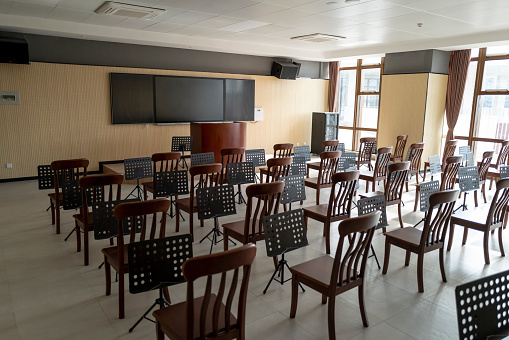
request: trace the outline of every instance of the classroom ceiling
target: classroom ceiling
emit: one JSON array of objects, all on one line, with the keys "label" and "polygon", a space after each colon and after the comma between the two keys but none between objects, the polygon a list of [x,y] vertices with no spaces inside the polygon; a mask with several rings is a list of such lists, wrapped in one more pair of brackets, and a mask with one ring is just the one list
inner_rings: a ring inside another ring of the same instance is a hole
[{"label": "classroom ceiling", "polygon": [[[506,43],[509,38],[509,0],[366,0],[352,1],[314,0],[122,0],[118,2],[165,9],[165,13],[149,20],[110,15],[96,14],[95,10],[103,4],[105,0],[32,0],[18,1],[0,0],[0,30],[106,41],[110,41],[233,53],[323,61],[352,57],[434,48],[448,50],[466,47],[476,47]],[[341,40],[317,43],[290,39],[294,37],[315,33],[343,36]]]}]

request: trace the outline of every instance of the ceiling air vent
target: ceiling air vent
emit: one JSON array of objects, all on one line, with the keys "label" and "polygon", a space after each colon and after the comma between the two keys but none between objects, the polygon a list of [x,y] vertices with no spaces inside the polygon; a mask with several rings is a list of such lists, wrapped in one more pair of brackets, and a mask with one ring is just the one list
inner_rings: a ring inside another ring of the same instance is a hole
[{"label": "ceiling air vent", "polygon": [[334,41],[338,41],[342,39],[347,39],[345,38],[347,37],[324,34],[316,33],[315,34],[311,34],[307,35],[292,37],[291,39],[295,40],[299,40],[316,43],[329,42]]},{"label": "ceiling air vent", "polygon": [[167,10],[128,4],[108,1],[94,11],[98,14],[115,15],[139,19],[150,19],[155,17],[165,12]]}]

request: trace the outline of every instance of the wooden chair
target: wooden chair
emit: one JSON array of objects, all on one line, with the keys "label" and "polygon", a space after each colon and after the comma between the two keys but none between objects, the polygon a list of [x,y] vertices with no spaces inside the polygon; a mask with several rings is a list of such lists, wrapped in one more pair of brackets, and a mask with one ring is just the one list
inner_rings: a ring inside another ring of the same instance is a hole
[{"label": "wooden chair", "polygon": [[279,213],[278,212],[281,197],[284,187],[284,182],[274,182],[249,185],[246,189],[246,194],[248,198],[245,216],[245,220],[227,223],[222,225],[224,233],[224,250],[228,250],[228,242],[226,240],[230,237],[237,240],[243,244],[254,243],[265,238],[262,221],[263,217]]},{"label": "wooden chair", "polygon": [[394,162],[399,162],[403,161],[406,143],[408,138],[408,135],[399,135],[401,136],[397,136],[397,140],[393,155],[391,157],[391,161]]},{"label": "wooden chair", "polygon": [[451,217],[451,227],[447,251],[451,250],[454,232],[454,226],[459,225],[464,227],[464,233],[462,242],[462,246],[466,244],[468,233],[468,229],[472,229],[484,232],[484,238],[483,242],[485,263],[490,264],[488,240],[489,240],[489,232],[499,228],[499,233],[498,238],[501,255],[505,256],[502,240],[502,233],[504,221],[506,219],[507,207],[509,200],[509,178],[500,180],[496,184],[496,191],[487,214],[479,211],[480,210],[467,210],[458,212]]},{"label": "wooden chair", "polygon": [[489,189],[491,190],[494,179],[496,180],[500,178],[500,175],[499,166],[505,165],[508,159],[509,149],[509,140],[504,140],[495,164],[490,164],[490,170],[488,171],[488,175],[490,178],[490,185]]},{"label": "wooden chair", "polygon": [[[483,153],[483,157],[481,162],[478,162],[479,179],[479,183],[481,187],[481,192],[483,196],[484,202],[484,203],[488,203],[487,202],[485,191],[486,191],[485,186],[488,173],[492,158],[493,158],[494,152],[495,151],[486,151]],[[477,192],[477,190],[474,190],[474,196],[475,206],[478,207]]]},{"label": "wooden chair", "polygon": [[403,188],[405,181],[407,177],[410,162],[398,162],[396,163],[389,164],[388,168],[387,183],[384,192],[379,191],[375,191],[368,194],[361,194],[360,197],[363,198],[367,198],[382,194],[385,196],[386,206],[398,205],[398,215],[401,229],[403,226],[401,211],[402,197]]},{"label": "wooden chair", "polygon": [[336,173],[339,159],[341,155],[341,151],[330,151],[326,152],[322,152],[320,155],[321,160],[318,175],[318,177],[314,178],[306,178],[305,182],[305,186],[316,189],[316,204],[319,205],[320,192],[321,188],[326,188],[332,186],[332,175]]},{"label": "wooden chair", "polygon": [[[84,241],[84,264],[85,266],[89,265],[89,231],[94,231],[93,220],[93,216],[91,211],[89,211],[89,206],[87,196],[90,196],[90,203],[109,201],[117,201],[121,200],[121,185],[124,180],[124,176],[121,174],[104,174],[102,175],[91,175],[83,177],[79,180],[79,185],[81,189],[82,197],[82,206],[80,209],[80,214],[74,214],[77,245],[77,251],[81,252],[81,231],[83,231]],[[105,187],[109,187],[107,200],[105,196],[106,194]],[[114,185],[116,185],[116,190],[114,190]],[[112,194],[116,191],[115,195]],[[87,195],[87,189],[89,192]]]},{"label": "wooden chair", "polygon": [[272,158],[267,160],[266,177],[265,183],[279,181],[279,177],[287,176],[289,175],[290,169],[292,162],[292,157],[282,157],[280,158]]},{"label": "wooden chair", "polygon": [[375,191],[376,182],[381,180],[385,183],[387,171],[387,165],[390,160],[393,147],[391,146],[389,147],[383,147],[378,149],[378,153],[377,157],[373,171],[368,170],[364,170],[364,169],[360,171],[359,179],[366,181],[366,194],[368,191],[368,182],[372,182],[372,191]]},{"label": "wooden chair", "polygon": [[[156,334],[158,340],[164,340],[165,333],[171,340],[210,339],[245,339],[245,320],[248,285],[251,269],[256,253],[256,246],[251,244],[230,251],[209,255],[199,256],[188,260],[182,265],[183,274],[187,282],[187,296],[186,301],[152,312],[156,322]],[[195,280],[207,277],[204,295],[199,297],[195,297]],[[238,294],[237,313],[236,317],[231,311],[233,299],[236,291],[240,279],[240,289]],[[212,276],[220,274],[221,280],[216,292],[212,292]],[[232,281],[226,279],[229,272],[233,277]]]},{"label": "wooden chair", "polygon": [[[410,152],[409,157],[410,167],[408,173],[410,177],[411,173],[416,175],[416,183],[418,186],[419,182],[419,173],[422,154],[425,143],[421,142],[422,143],[415,143],[410,146]],[[406,185],[406,189],[407,193],[409,191],[408,182],[407,180]]]},{"label": "wooden chair", "polygon": [[368,165],[368,170],[372,171],[371,158],[373,151],[374,144],[372,143],[376,143],[376,138],[372,137],[363,137],[365,138],[360,138],[360,143],[357,163],[357,167],[359,170],[361,165],[366,164]]},{"label": "wooden chair", "polygon": [[[339,141],[337,140],[329,140],[327,141],[323,141],[323,150],[321,151],[338,151]],[[316,170],[318,171],[320,166],[320,162],[311,162],[307,163],[307,176],[309,179],[309,170],[311,169]]]},{"label": "wooden chair", "polygon": [[[81,174],[86,177],[87,173],[87,170],[89,163],[88,159],[82,158],[81,159],[59,160],[51,162],[51,167],[54,172],[54,193],[48,194],[50,200],[50,204],[52,220],[52,225],[55,225],[55,215],[56,217],[56,234],[60,234],[60,207],[62,206],[63,196],[60,191],[61,181],[70,180],[79,180]],[[60,172],[62,175],[61,179],[58,178]]]},{"label": "wooden chair", "polygon": [[391,245],[397,246],[406,250],[405,266],[409,266],[411,253],[415,253],[418,255],[417,270],[418,292],[424,292],[423,275],[423,266],[424,254],[434,250],[439,249],[439,261],[443,282],[447,282],[444,264],[444,246],[447,229],[455,203],[460,190],[447,190],[432,194],[429,199],[430,204],[422,231],[413,227],[407,227],[385,233],[385,256],[383,269],[382,273],[386,275],[389,263]]},{"label": "wooden chair", "polygon": [[[290,157],[292,152],[293,147],[293,143],[282,143],[280,144],[274,144],[273,148],[274,152],[273,158]],[[267,175],[268,171],[268,167],[263,167],[259,169],[260,177],[260,183],[263,183],[263,175]]]},{"label": "wooden chair", "polygon": [[156,194],[154,186],[156,175],[156,173],[162,172],[173,171],[177,171],[179,168],[179,161],[181,157],[181,152],[168,152],[166,153],[157,153],[152,155],[153,167],[153,180],[148,182],[143,182],[144,200],[147,200],[147,191],[152,193],[154,199],[156,198],[155,194]]},{"label": "wooden chair", "polygon": [[290,318],[295,318],[297,309],[299,282],[322,294],[322,304],[328,303],[328,331],[330,340],[336,339],[335,328],[335,296],[354,288],[358,286],[358,295],[361,315],[364,327],[369,326],[364,301],[364,283],[366,263],[375,228],[379,221],[380,211],[369,214],[341,221],[338,227],[340,237],[335,258],[326,255],[310,261],[291,267],[292,277],[292,297]]},{"label": "wooden chair", "polygon": [[323,233],[326,238],[326,253],[330,255],[330,227],[331,223],[350,218],[351,205],[359,175],[359,171],[350,171],[346,172],[336,173],[332,175],[332,186],[328,204],[321,204],[303,208],[305,220],[306,230],[308,223],[308,217],[325,224]]},{"label": "wooden chair", "polygon": [[[175,200],[176,216],[180,216],[180,209],[189,214],[189,223],[190,233],[194,239],[193,225],[194,223],[194,213],[197,213],[197,203],[195,195],[195,189],[219,185],[221,176],[222,165],[218,163],[213,163],[215,164],[191,166],[189,169],[189,173],[191,176],[190,197],[178,199]],[[176,232],[179,232],[180,226],[180,218],[176,218]],[[204,223],[200,220],[200,224],[203,228]]]},{"label": "wooden chair", "polygon": [[242,162],[243,160],[245,150],[242,146],[241,148],[227,148],[221,149],[221,157],[222,167],[220,179],[220,185],[227,184],[227,165],[230,163],[235,163]]},{"label": "wooden chair", "polygon": [[[170,206],[170,200],[166,198],[159,198],[155,200],[136,202],[122,203],[115,207],[114,212],[118,222],[117,246],[101,249],[104,256],[104,264],[106,280],[106,295],[111,295],[111,266],[118,274],[119,308],[119,319],[125,318],[124,275],[129,272],[127,252],[127,244],[138,241],[152,240],[158,238],[164,238],[166,235],[166,214]],[[126,245],[124,242],[124,219],[129,219],[130,226],[129,237]],[[142,227],[137,241],[136,236],[138,230],[137,225],[137,219],[142,219]],[[151,224],[147,225],[147,217],[153,214]],[[159,224],[159,229],[156,225]]]},{"label": "wooden chair", "polygon": [[[454,155],[458,142],[458,140],[454,140],[454,139],[447,142],[446,143],[444,147],[442,161],[442,171],[443,171],[446,165],[446,159]],[[425,181],[426,177],[427,168],[429,168],[429,162],[425,160],[424,166],[424,170],[423,181]]]}]

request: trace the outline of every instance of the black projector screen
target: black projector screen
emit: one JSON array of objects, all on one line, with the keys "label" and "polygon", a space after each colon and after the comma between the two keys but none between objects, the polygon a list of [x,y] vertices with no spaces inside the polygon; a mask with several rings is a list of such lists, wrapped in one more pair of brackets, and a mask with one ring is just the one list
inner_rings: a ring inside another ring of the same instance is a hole
[{"label": "black projector screen", "polygon": [[155,123],[209,122],[224,121],[224,79],[217,78],[182,77],[168,76],[154,76],[155,100]]},{"label": "black projector screen", "polygon": [[111,102],[112,124],[143,124],[154,123],[153,84],[153,75],[130,74],[110,73],[111,95]]}]

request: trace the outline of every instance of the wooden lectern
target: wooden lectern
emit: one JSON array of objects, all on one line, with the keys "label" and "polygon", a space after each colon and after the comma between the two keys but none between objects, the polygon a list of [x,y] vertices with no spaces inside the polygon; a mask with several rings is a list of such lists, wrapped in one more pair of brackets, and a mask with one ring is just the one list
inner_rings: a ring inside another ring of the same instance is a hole
[{"label": "wooden lectern", "polygon": [[222,148],[237,147],[246,147],[246,123],[242,122],[234,122],[232,123],[191,123],[190,128],[190,132],[194,141],[192,153],[197,153],[214,152],[216,162],[221,164],[221,156],[220,152]]}]

